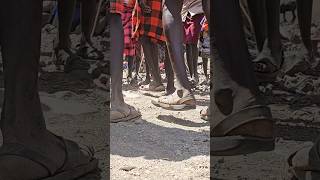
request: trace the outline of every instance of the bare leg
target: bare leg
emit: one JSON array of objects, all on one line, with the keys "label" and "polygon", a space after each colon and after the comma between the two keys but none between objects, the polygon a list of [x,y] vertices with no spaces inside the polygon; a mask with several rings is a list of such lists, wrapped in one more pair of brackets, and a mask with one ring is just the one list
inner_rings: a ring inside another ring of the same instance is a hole
[{"label": "bare leg", "polygon": [[[211,155],[232,155],[252,152],[256,152],[262,150],[271,150],[274,148],[273,129],[273,124],[270,111],[267,107],[262,105],[261,99],[255,79],[252,64],[249,58],[249,54],[241,21],[239,0],[214,0],[211,12],[213,13],[213,29],[214,35],[210,37],[214,37],[213,52],[214,57],[213,66],[213,72],[214,74],[212,78],[213,86],[211,99],[215,99],[210,104],[211,137]],[[236,141],[233,141],[220,136],[228,136],[231,138],[237,138],[237,135],[252,136],[264,139],[256,142],[261,145],[248,148],[248,152],[242,152],[241,149],[234,150],[243,144],[231,144]],[[251,111],[251,109],[256,113],[255,117],[250,117],[245,113],[241,110],[247,110]],[[229,121],[235,129],[234,131],[229,129],[221,124]],[[252,121],[248,123],[251,119],[256,119],[264,115],[264,117],[257,121]],[[234,125],[236,119],[247,124],[238,123]],[[230,118],[235,121],[230,121]],[[266,138],[268,143],[265,142]]]},{"label": "bare leg", "polygon": [[136,50],[135,65],[135,71],[136,75],[135,73],[135,79],[137,79],[138,80],[140,68],[141,62],[141,50],[140,52]]},{"label": "bare leg", "polygon": [[111,107],[110,118],[111,122],[117,122],[130,120],[141,116],[140,112],[125,103],[122,90],[123,66],[123,61],[124,39],[124,34],[122,22],[121,15],[117,13],[111,13],[110,18],[110,22],[111,30],[110,28],[111,42],[111,99]]},{"label": "bare leg", "polygon": [[110,20],[110,24],[111,44],[111,94],[111,106],[117,108],[119,108],[125,105],[125,104],[122,92],[122,88],[123,66],[123,62],[124,36],[122,22],[120,14],[111,14]]},{"label": "bare leg", "polygon": [[151,41],[149,37],[144,36],[142,37],[141,38],[141,42],[143,49],[145,57],[146,63],[148,65],[151,75],[151,77],[153,81],[152,85],[156,87],[160,85],[162,85],[159,67],[158,56],[158,49],[156,44],[152,42]]},{"label": "bare leg", "polygon": [[[40,53],[41,16],[42,4],[41,0],[28,1],[24,0],[17,0],[13,1],[0,1],[0,21],[2,25],[0,28],[0,42],[4,64],[5,92],[4,94],[5,98],[2,110],[2,116],[0,126],[3,137],[3,147],[11,143],[18,143],[28,148],[32,149],[46,157],[52,159],[54,163],[62,165],[65,157],[65,153],[63,147],[63,143],[50,133],[46,128],[44,117],[41,108],[40,100],[38,92],[38,72]],[[29,179],[41,179],[48,176],[48,172],[42,166],[27,159],[13,156],[2,156],[0,159],[0,179],[18,179],[22,177]],[[4,175],[6,171],[9,176]]]},{"label": "bare leg", "polygon": [[306,48],[308,52],[310,57],[313,57],[312,49],[311,34],[311,28],[312,14],[312,10],[313,0],[297,0],[297,5],[299,26],[300,28],[301,38],[305,47]]},{"label": "bare leg", "polygon": [[207,71],[208,69],[208,58],[202,58],[203,62],[203,68],[204,74],[207,80],[209,79]]},{"label": "bare leg", "polygon": [[282,52],[280,30],[280,0],[266,0],[266,5],[267,13],[268,19],[267,17],[268,31],[268,45],[271,51],[272,56],[277,60],[276,64],[280,64],[282,62],[280,62],[282,58]]},{"label": "bare leg", "polygon": [[145,80],[139,85],[145,85],[150,84],[151,80],[150,71],[149,65],[145,62],[147,61],[144,61],[146,69],[145,68],[146,74],[146,76]]},{"label": "bare leg", "polygon": [[187,95],[192,93],[190,83],[187,78],[186,67],[184,62],[183,49],[183,27],[181,17],[181,11],[183,2],[182,0],[178,1],[164,0],[163,17],[163,23],[166,37],[168,38],[167,45],[169,54],[174,73],[176,78],[177,78],[175,86],[178,90],[181,90],[183,95]]},{"label": "bare leg", "polygon": [[69,1],[63,0],[58,0],[58,6],[59,26],[59,37],[58,42],[56,46],[60,49],[69,49],[71,46],[71,44],[69,36],[71,29],[72,24],[72,20],[74,13],[76,2],[76,0],[67,0]]},{"label": "bare leg", "polygon": [[134,57],[132,56],[126,56],[126,59],[128,63],[128,77],[126,78],[132,78],[132,74],[133,70],[134,66],[133,68],[134,62]]},{"label": "bare leg", "polygon": [[166,91],[168,94],[172,94],[175,90],[174,83],[174,75],[171,64],[169,54],[167,48],[165,48],[165,57],[164,61],[165,67],[165,71],[167,80],[167,84]]},{"label": "bare leg", "polygon": [[193,75],[193,68],[192,53],[192,49],[190,44],[186,44],[186,49],[187,63],[189,71],[190,76],[192,79]]},{"label": "bare leg", "polygon": [[187,63],[189,71],[190,76],[192,79],[193,75],[193,71],[194,73],[193,66],[194,68],[193,63],[193,52],[192,45],[190,44],[186,44],[186,55]]},{"label": "bare leg", "polygon": [[197,69],[198,69],[198,61],[199,51],[197,45],[198,44],[192,44],[193,60],[192,58],[193,62],[193,70],[194,78],[197,84],[198,80],[199,82],[199,77]]},{"label": "bare leg", "polygon": [[82,0],[81,3],[81,27],[82,33],[80,43],[77,54],[81,57],[85,59],[98,60],[100,60],[104,58],[104,56],[102,52],[96,48],[92,41],[91,37],[94,26],[98,5],[98,0]]},{"label": "bare leg", "polygon": [[82,0],[81,3],[81,20],[82,36],[82,40],[92,45],[91,39],[91,35],[93,30],[94,23],[97,9],[97,0]]},{"label": "bare leg", "polygon": [[250,12],[251,17],[255,32],[256,42],[257,40],[257,46],[259,51],[262,51],[264,43],[267,37],[267,26],[266,7],[266,0],[258,0],[260,1],[254,0],[248,0],[248,5]]}]

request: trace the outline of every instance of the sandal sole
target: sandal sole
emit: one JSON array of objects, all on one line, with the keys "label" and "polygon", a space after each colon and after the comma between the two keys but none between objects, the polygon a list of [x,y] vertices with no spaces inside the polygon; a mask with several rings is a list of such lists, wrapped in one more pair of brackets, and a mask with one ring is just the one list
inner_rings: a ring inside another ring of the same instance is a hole
[{"label": "sandal sole", "polygon": [[130,114],[129,116],[123,118],[115,119],[114,120],[110,119],[110,122],[113,123],[126,122],[130,121],[135,120],[141,117],[141,114],[134,115]]},{"label": "sandal sole", "polygon": [[88,176],[92,173],[99,173],[100,175],[100,172],[97,172],[98,166],[98,161],[99,160],[95,159],[93,160],[87,164],[79,166],[69,170],[62,172],[51,177],[45,178],[42,180],[73,180],[81,178],[84,180],[83,178],[86,176]]},{"label": "sandal sole", "polygon": [[227,136],[225,137],[211,137],[211,146],[210,155],[213,156],[231,156],[249,154],[259,152],[269,151],[273,151],[275,147],[275,142],[274,138],[262,138],[246,136]]},{"label": "sandal sole", "polygon": [[161,107],[168,110],[174,110],[178,111],[179,110],[183,110],[196,109],[196,105],[180,104],[182,105],[171,105],[159,102],[155,100],[150,101],[153,102],[151,103],[158,107]]},{"label": "sandal sole", "polygon": [[113,123],[126,122],[138,119],[142,116],[140,114],[139,116],[129,117],[118,119],[114,120],[110,120],[111,123]]}]

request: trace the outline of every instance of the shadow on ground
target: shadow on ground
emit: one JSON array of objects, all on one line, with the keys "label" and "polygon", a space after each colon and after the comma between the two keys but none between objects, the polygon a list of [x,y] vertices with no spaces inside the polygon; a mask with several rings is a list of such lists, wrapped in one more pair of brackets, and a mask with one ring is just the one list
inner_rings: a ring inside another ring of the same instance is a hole
[{"label": "shadow on ground", "polygon": [[[143,157],[146,159],[160,159],[170,161],[182,161],[190,158],[194,156],[209,156],[209,131],[198,132],[190,130],[186,130],[182,129],[165,127],[154,124],[142,119],[136,122],[120,123],[111,125],[110,135],[111,133],[111,154],[126,157]],[[176,119],[174,122],[181,125],[181,119]],[[197,124],[187,124],[187,126],[193,125],[198,126]],[[162,118],[166,118],[163,115]]]}]

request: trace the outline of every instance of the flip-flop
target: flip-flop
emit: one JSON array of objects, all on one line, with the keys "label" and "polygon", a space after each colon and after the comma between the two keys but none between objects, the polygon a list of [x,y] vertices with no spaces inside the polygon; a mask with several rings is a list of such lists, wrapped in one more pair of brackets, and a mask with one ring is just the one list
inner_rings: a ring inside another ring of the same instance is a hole
[{"label": "flip-flop", "polygon": [[144,85],[140,86],[139,90],[141,91],[148,92],[158,92],[165,91],[165,87],[163,85],[153,86],[149,84],[148,85]]},{"label": "flip-flop", "polygon": [[[320,180],[320,141],[318,141],[315,145],[311,145],[305,146],[302,147],[290,154],[288,158],[287,157],[287,161],[288,167],[289,165],[288,172],[289,174],[291,179],[304,180]],[[293,164],[293,160],[297,155],[300,163],[305,165],[298,167],[297,167]]]},{"label": "flip-flop", "polygon": [[62,49],[56,48],[54,51],[53,58],[57,59],[56,60],[56,64],[59,65],[64,65],[64,72],[67,73],[68,73],[74,70],[87,70],[90,68],[90,64],[89,64],[81,59],[82,58],[78,56],[74,53],[73,53],[71,49]]},{"label": "flip-flop", "polygon": [[151,101],[155,106],[161,107],[165,109],[172,110],[182,110],[191,109],[195,109],[196,107],[195,99],[193,95],[189,95],[184,97],[179,97],[176,93],[176,92],[172,94],[167,96],[163,96],[158,98]]},{"label": "flip-flop", "polygon": [[117,110],[111,110],[110,115],[110,119],[111,123],[125,122],[128,121],[134,120],[141,117],[141,113],[133,107],[132,106],[128,106],[129,108],[129,113],[127,114],[124,112]]},{"label": "flip-flop", "polygon": [[[50,159],[45,156],[25,147],[20,144],[4,144],[0,151],[0,156],[15,156],[27,159],[40,165],[48,171],[49,177],[40,178],[43,180],[73,180],[88,177],[86,176],[95,177],[93,180],[100,180],[100,173],[98,169],[98,160],[93,157],[93,152],[90,150],[88,150],[89,156],[84,155],[79,146],[75,142],[68,140],[63,139],[62,137],[57,137],[63,142],[65,147],[66,157],[64,162],[62,166],[56,164]],[[89,160],[85,163],[81,163],[81,159],[84,159]],[[0,173],[5,173],[4,171]]]},{"label": "flip-flop", "polygon": [[77,55],[83,58],[83,59],[94,60],[102,60],[104,58],[104,54],[96,48],[94,47],[92,47],[88,45],[81,47],[79,46],[81,45],[77,45],[78,49],[77,51]]},{"label": "flip-flop", "polygon": [[259,55],[254,61],[253,59],[254,69],[255,75],[259,83],[260,82],[272,82],[275,80],[279,73],[283,65],[284,61],[284,56],[282,51],[282,53],[280,65],[277,65],[276,62],[275,58],[270,55],[271,54],[263,53],[263,52],[259,54]]},{"label": "flip-flop", "polygon": [[208,121],[210,116],[209,112],[209,108],[205,108],[207,109],[202,109],[200,112],[201,119],[206,120],[204,121]]},{"label": "flip-flop", "polygon": [[54,52],[52,54],[52,59],[55,63],[57,65],[64,65],[69,62],[73,60],[74,59],[80,59],[80,57],[75,54],[71,49],[67,48],[54,48]]},{"label": "flip-flop", "polygon": [[[256,105],[254,106],[248,107],[236,113],[230,115],[224,119],[220,121],[215,122],[213,118],[213,124],[211,125],[213,128],[211,131],[211,147],[210,151],[212,156],[228,156],[248,154],[256,152],[265,151],[270,151],[274,150],[275,142],[274,137],[257,137],[246,135],[229,135],[236,129],[246,124],[250,124],[250,122],[259,121],[268,121],[273,124],[270,109],[265,106]],[[262,129],[265,127],[261,127]]]}]

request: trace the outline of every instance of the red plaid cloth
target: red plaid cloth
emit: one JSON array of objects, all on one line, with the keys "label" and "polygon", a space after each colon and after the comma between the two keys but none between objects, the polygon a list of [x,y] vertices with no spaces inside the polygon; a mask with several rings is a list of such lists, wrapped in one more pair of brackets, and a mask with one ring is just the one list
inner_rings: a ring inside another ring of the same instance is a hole
[{"label": "red plaid cloth", "polygon": [[133,30],[134,30],[133,34],[134,38],[138,38],[143,35],[150,37],[152,41],[156,43],[159,41],[166,41],[164,34],[162,20],[162,0],[148,0],[145,4],[151,8],[151,13],[149,14],[143,13],[138,3],[136,3],[134,12],[133,17]]},{"label": "red plaid cloth", "polygon": [[133,40],[132,33],[132,18],[133,6],[127,5],[129,6],[125,6],[124,11],[122,14],[122,19],[124,31],[124,56],[134,56],[136,55],[135,50],[136,42],[134,38]]},{"label": "red plaid cloth", "polygon": [[116,13],[121,14],[124,10],[124,4],[123,0],[110,0],[110,13]]}]

